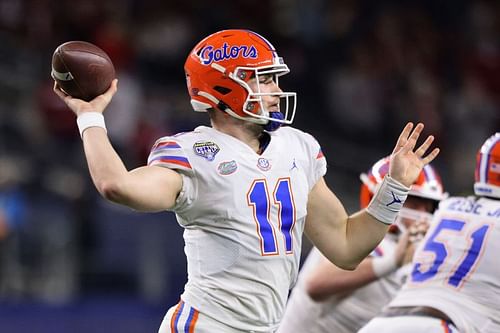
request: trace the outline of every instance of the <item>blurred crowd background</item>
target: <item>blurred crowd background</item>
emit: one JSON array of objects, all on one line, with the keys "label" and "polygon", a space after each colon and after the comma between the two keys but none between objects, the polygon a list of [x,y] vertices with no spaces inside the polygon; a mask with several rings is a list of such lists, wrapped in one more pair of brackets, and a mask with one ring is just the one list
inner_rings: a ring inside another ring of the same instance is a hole
[{"label": "blurred crowd background", "polygon": [[117,70],[119,89],[106,114],[108,133],[129,169],[144,164],[152,144],[158,137],[192,129],[207,122],[206,115],[191,112],[182,66],[190,49],[206,35],[225,28],[244,28],[256,31],[271,41],[292,71],[280,81],[282,89],[299,93],[295,126],[317,136],[329,163],[328,182],[351,213],[358,208],[359,173],[367,170],[379,157],[389,154],[402,127],[408,121],[422,121],[426,124],[425,134],[434,134],[442,152],[434,164],[441,174],[447,191],[453,194],[472,194],[475,155],[482,142],[500,128],[500,5],[499,1],[433,0],[410,1],[326,0],[236,0],[228,1],[175,0],[165,1],[138,0],[0,0],[0,332],[9,332],[137,332],[155,332],[167,308],[176,302],[186,279],[182,232],[171,213],[141,214],[107,203],[99,197],[90,180],[74,118],[53,92],[50,68],[52,53],[59,44],[71,40],[84,40],[97,44],[111,56]]}]

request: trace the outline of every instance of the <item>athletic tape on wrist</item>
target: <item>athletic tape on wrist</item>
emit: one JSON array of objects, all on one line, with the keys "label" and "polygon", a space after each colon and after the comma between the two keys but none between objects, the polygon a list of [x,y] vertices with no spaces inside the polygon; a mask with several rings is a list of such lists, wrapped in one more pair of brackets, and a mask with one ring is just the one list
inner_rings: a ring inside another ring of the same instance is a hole
[{"label": "athletic tape on wrist", "polygon": [[395,255],[390,255],[388,256],[376,257],[372,259],[372,267],[375,274],[378,278],[385,276],[390,273],[396,270],[397,268],[396,258]]},{"label": "athletic tape on wrist", "polygon": [[83,138],[83,133],[87,128],[94,127],[98,127],[102,128],[106,131],[105,120],[104,122],[104,117],[101,113],[97,112],[87,112],[83,113],[77,117],[77,123],[81,138],[82,136]]},{"label": "athletic tape on wrist", "polygon": [[404,203],[410,189],[387,175],[384,178],[379,188],[366,209],[368,213],[381,222],[388,225],[392,224],[394,222],[397,215]]}]

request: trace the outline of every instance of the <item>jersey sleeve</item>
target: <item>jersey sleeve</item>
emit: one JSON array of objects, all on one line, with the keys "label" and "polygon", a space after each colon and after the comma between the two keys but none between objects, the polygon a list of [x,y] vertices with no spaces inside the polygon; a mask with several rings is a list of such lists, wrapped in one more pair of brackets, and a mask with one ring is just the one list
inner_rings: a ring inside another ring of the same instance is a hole
[{"label": "jersey sleeve", "polygon": [[182,189],[177,198],[176,203],[172,210],[178,212],[183,210],[190,206],[195,199],[197,191],[196,190],[196,182],[194,169],[191,163],[188,155],[183,148],[183,143],[178,138],[172,137],[163,137],[156,141],[152,148],[148,158],[147,164],[153,166],[158,166],[168,168],[176,171],[181,174],[183,181]]},{"label": "jersey sleeve", "polygon": [[155,142],[151,150],[150,154],[148,158],[148,165],[154,165],[164,167],[175,170],[183,171],[186,173],[191,173],[193,169],[190,162],[188,157],[181,145],[178,141],[170,137],[163,137]]}]

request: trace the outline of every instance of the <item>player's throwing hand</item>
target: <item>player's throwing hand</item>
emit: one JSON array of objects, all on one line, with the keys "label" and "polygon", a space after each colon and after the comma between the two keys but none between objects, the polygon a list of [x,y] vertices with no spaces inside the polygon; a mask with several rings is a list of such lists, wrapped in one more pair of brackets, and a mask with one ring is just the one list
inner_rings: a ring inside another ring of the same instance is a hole
[{"label": "player's throwing hand", "polygon": [[103,113],[105,109],[110,102],[113,96],[117,90],[117,84],[118,80],[114,79],[111,84],[108,90],[103,94],[96,97],[88,103],[82,99],[74,98],[62,91],[55,81],[53,91],[66,103],[66,105],[78,116],[86,112],[94,112]]}]

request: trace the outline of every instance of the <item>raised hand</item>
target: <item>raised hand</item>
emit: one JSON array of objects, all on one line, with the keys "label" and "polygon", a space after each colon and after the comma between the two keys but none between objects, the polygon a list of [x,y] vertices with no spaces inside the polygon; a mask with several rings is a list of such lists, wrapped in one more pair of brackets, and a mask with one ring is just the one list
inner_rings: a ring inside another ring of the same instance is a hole
[{"label": "raised hand", "polygon": [[439,148],[435,148],[428,154],[424,157],[427,151],[434,139],[432,135],[428,136],[424,142],[416,150],[415,147],[418,139],[424,127],[423,123],[418,123],[413,129],[413,123],[409,122],[404,128],[398,139],[395,147],[390,157],[390,162],[389,175],[394,179],[406,186],[409,187],[414,183],[424,166],[432,161],[439,153]]},{"label": "raised hand", "polygon": [[114,79],[111,84],[110,88],[103,94],[98,96],[89,102],[76,98],[71,97],[61,90],[57,84],[55,82],[53,90],[77,116],[85,112],[96,112],[103,113],[105,109],[110,102],[113,96],[117,90],[117,79]]}]

